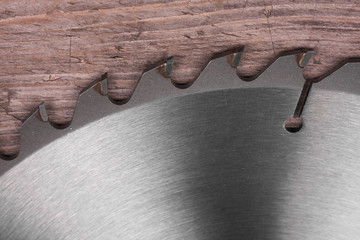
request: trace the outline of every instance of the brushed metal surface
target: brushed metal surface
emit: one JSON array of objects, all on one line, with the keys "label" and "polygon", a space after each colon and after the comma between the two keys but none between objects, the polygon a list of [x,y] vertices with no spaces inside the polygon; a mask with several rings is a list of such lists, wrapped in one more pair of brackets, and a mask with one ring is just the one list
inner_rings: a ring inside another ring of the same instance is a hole
[{"label": "brushed metal surface", "polygon": [[359,127],[360,99],[358,95],[322,90],[313,90],[304,113],[304,127],[298,134],[291,134],[284,130],[283,122],[292,114],[297,101],[298,90],[272,88],[232,89],[208,92],[157,101],[111,115],[87,125],[54,141],[11,168],[0,177],[0,239],[185,239],[189,240],[236,239],[293,239],[297,240],[318,239],[325,240],[357,239],[360,235],[360,132]]}]

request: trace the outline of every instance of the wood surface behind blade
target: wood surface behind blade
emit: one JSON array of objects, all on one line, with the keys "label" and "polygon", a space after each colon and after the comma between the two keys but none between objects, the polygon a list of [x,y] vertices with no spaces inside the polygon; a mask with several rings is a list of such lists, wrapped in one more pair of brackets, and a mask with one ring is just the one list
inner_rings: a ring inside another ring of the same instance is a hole
[{"label": "wood surface behind blade", "polygon": [[253,80],[258,76],[279,56],[298,52],[317,51],[303,71],[305,78],[314,82],[319,81],[347,62],[356,60],[360,57],[359,46],[360,3],[354,0],[344,1],[340,0],[302,1],[276,0],[182,1],[178,0],[120,1],[61,1],[36,0],[26,1],[1,1],[0,7],[0,151],[4,158],[12,159],[19,153],[20,145],[21,125],[41,104],[45,104],[50,124],[62,129],[71,123],[79,94],[104,78],[108,78],[108,96],[115,103],[126,103],[132,95],[143,73],[173,58],[174,64],[171,79],[176,86],[183,88],[191,85],[211,59],[229,53],[243,51],[243,55],[237,70],[239,76],[245,80]]}]

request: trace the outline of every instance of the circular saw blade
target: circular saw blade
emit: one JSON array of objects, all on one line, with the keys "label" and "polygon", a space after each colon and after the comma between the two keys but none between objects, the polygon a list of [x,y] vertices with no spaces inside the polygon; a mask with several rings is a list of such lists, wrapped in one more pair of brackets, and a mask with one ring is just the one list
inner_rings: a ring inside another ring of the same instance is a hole
[{"label": "circular saw blade", "polygon": [[360,99],[357,95],[321,90],[314,90],[304,112],[305,126],[298,134],[291,134],[284,130],[284,122],[292,113],[298,97],[298,90],[270,88],[219,90],[157,101],[107,116],[59,138],[36,152],[0,176],[0,239],[203,239],[355,239],[360,233],[360,199],[359,125]]}]

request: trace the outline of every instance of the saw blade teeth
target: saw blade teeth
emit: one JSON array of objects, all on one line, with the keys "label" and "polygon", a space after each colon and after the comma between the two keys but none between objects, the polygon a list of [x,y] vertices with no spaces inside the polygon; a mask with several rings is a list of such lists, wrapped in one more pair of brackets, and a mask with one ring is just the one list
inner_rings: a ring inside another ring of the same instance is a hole
[{"label": "saw blade teeth", "polygon": [[300,68],[304,68],[309,62],[309,61],[311,58],[315,53],[315,51],[308,51],[308,52],[297,54],[296,55],[296,61],[297,63]]},{"label": "saw blade teeth", "polygon": [[188,56],[175,57],[171,73],[171,80],[174,85],[179,88],[187,88],[191,86],[200,75],[205,68],[211,60],[211,56],[202,55],[204,56],[197,56],[191,55]]},{"label": "saw blade teeth", "polygon": [[99,93],[99,94],[103,96],[107,96],[108,94],[108,83],[107,76],[106,78],[102,80],[93,87],[93,89]]},{"label": "saw blade teeth", "polygon": [[346,59],[340,56],[329,56],[329,54],[325,51],[323,51],[319,50],[321,51],[316,51],[316,53],[312,55],[309,61],[303,70],[303,75],[306,80],[311,80],[315,83],[319,82],[340,68],[346,63]]},{"label": "saw blade teeth", "polygon": [[11,160],[15,159],[18,155],[20,151],[22,121],[6,113],[6,111],[2,109],[0,109],[0,157],[6,160]]},{"label": "saw blade teeth", "polygon": [[124,72],[108,72],[108,92],[107,94],[110,101],[117,105],[121,105],[127,103],[131,98],[142,76],[142,72],[139,71],[135,72],[137,71],[128,73]]},{"label": "saw blade teeth", "polygon": [[241,57],[239,64],[237,67],[237,73],[240,78],[245,81],[253,81],[265,71],[280,55],[279,52],[270,47],[262,46],[247,46],[244,50]]},{"label": "saw blade teeth", "polygon": [[39,107],[39,111],[40,119],[44,122],[48,122],[49,120],[45,105],[43,102],[42,105],[41,103]]},{"label": "saw blade teeth", "polygon": [[233,68],[237,68],[240,63],[241,58],[242,54],[242,52],[237,52],[239,53],[235,53],[228,55],[227,56],[227,61],[229,65]]},{"label": "saw blade teeth", "polygon": [[171,78],[171,75],[173,67],[174,62],[174,58],[169,58],[171,59],[168,59],[166,63],[163,64],[159,67],[158,68],[159,73],[166,78]]}]

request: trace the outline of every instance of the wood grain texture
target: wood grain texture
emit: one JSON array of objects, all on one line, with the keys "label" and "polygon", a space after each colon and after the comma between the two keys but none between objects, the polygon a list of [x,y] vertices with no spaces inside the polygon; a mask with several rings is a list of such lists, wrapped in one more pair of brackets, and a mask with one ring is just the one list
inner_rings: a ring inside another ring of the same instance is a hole
[{"label": "wood grain texture", "polygon": [[1,0],[0,7],[0,151],[4,158],[13,158],[19,151],[21,125],[38,107],[41,103],[45,103],[50,122],[57,127],[65,127],[70,125],[79,94],[105,77],[108,79],[108,96],[115,103],[126,103],[132,95],[143,73],[174,57],[174,65],[171,76],[172,82],[179,87],[187,87],[191,85],[211,59],[223,54],[239,51],[243,51],[241,62],[237,69],[238,75],[245,80],[253,80],[258,76],[275,60],[282,55],[311,50],[317,51],[303,71],[305,79],[315,82],[319,81],[349,61],[356,61],[360,56],[360,3],[356,0],[319,0],[315,2],[311,0],[221,0],[122,0],[118,1],[102,0]]}]

